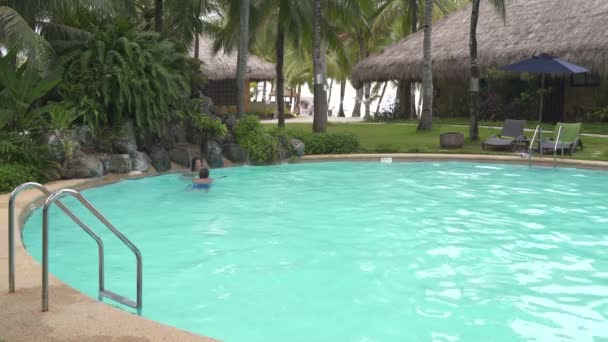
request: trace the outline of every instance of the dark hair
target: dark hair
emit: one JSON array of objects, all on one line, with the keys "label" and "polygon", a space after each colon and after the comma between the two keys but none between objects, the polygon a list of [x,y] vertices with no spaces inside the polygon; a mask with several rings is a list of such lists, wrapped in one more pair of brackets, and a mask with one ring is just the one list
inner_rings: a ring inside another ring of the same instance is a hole
[{"label": "dark hair", "polygon": [[201,159],[200,158],[196,158],[196,157],[192,159],[191,166],[191,170],[192,172],[196,171],[195,169],[196,165],[196,161],[198,161]]},{"label": "dark hair", "polygon": [[209,171],[208,169],[203,167],[203,168],[200,169],[199,173],[199,177],[202,178],[208,178],[209,176]]}]

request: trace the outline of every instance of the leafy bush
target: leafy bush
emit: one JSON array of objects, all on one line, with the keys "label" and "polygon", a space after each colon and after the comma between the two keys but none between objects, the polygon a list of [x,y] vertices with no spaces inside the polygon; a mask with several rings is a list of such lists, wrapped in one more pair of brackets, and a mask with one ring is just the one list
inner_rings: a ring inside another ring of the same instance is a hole
[{"label": "leafy bush", "polygon": [[26,166],[18,164],[0,164],[0,193],[4,193],[12,191],[15,187],[26,182],[33,181],[42,181],[46,180],[42,176],[40,172],[35,168],[30,166]]},{"label": "leafy bush", "polygon": [[281,129],[275,129],[270,131],[272,135],[276,137],[295,138],[302,141],[305,145],[305,154],[346,154],[356,152],[360,150],[360,145],[358,139],[355,134],[349,132],[329,133],[310,133],[299,130]]},{"label": "leafy bush", "polygon": [[202,115],[193,115],[191,118],[195,127],[200,130],[204,137],[211,140],[220,140],[228,134],[228,130],[225,124],[222,123],[220,119]]},{"label": "leafy bush", "polygon": [[375,113],[373,113],[369,116],[365,118],[366,123],[367,122],[388,122],[392,121],[396,119],[395,111],[393,110],[385,110]]},{"label": "leafy bush", "polygon": [[106,18],[101,17],[89,27],[83,27],[93,33],[89,39],[56,42],[54,46],[65,69],[64,81],[60,86],[60,93],[79,104],[81,99],[88,97],[92,99],[94,103],[84,103],[88,112],[105,114],[98,117],[98,124],[114,125],[128,118],[134,118],[137,127],[155,133],[161,132],[163,124],[171,119],[171,114],[190,94],[190,86],[193,64],[186,61],[185,54],[171,42],[155,32],[143,31],[126,17]]},{"label": "leafy bush", "polygon": [[234,135],[237,141],[240,145],[248,154],[249,160],[256,164],[270,163],[279,158],[280,154],[280,144],[277,138],[265,132],[257,117],[252,115],[248,115],[238,120],[238,121],[234,129]]}]

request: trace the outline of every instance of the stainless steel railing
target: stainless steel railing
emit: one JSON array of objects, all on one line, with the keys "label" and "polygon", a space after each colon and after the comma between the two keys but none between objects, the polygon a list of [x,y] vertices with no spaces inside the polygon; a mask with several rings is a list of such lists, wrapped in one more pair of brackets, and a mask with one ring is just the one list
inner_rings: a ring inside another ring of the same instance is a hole
[{"label": "stainless steel railing", "polygon": [[[27,189],[34,188],[39,190],[44,194],[48,196],[50,193],[43,185],[33,182],[29,182],[17,186],[12,192],[9,198],[8,233],[8,242],[9,246],[8,250],[9,270],[9,293],[15,293],[15,255],[14,250],[15,232],[15,204],[19,193]],[[96,234],[85,224],[60,202],[57,200],[57,206],[73,220],[97,243],[100,263],[99,264],[99,286],[102,290],[104,282],[104,273],[103,264],[104,254],[103,243],[100,237]]]},{"label": "stainless steel railing", "polygon": [[[89,202],[77,190],[65,189],[50,193],[43,185],[33,182],[29,182],[16,187],[10,195],[9,204],[9,292],[15,292],[14,243],[14,238],[15,216],[14,209],[17,196],[21,191],[31,188],[35,188],[47,195],[43,209],[43,237],[42,246],[43,252],[42,289],[42,312],[48,311],[48,272],[49,268],[48,259],[49,259],[48,252],[49,209],[54,203],[61,209],[91,237],[95,240],[98,246],[99,260],[98,266],[99,278],[99,299],[106,298],[113,300],[136,310],[140,315],[142,308],[142,291],[143,287],[142,264],[142,257],[138,248],[114,226]],[[82,204],[117,237],[134,253],[137,263],[137,295],[136,302],[114,292],[105,289],[104,278],[104,252],[103,243],[100,237],[95,233],[73,213],[62,204],[59,200],[64,197],[73,196]]]},{"label": "stainless steel railing", "polygon": [[560,137],[562,138],[561,151],[561,157],[563,160],[564,152],[564,138],[563,131],[564,127],[560,125],[558,128],[558,132],[555,143],[554,148],[553,165],[555,169],[557,161],[556,159],[557,157],[557,148],[559,143]]},{"label": "stainless steel railing", "polygon": [[[42,312],[48,311],[48,244],[49,210],[53,203],[64,197],[70,196],[75,198],[82,204],[99,220],[117,237],[133,252],[136,258],[137,266],[137,295],[136,302],[104,288],[102,282],[100,289],[99,296],[110,299],[137,310],[140,314],[142,307],[142,258],[139,249],[115,227],[89,202],[76,190],[68,189],[64,189],[52,193],[46,200],[43,209],[43,236],[42,241],[43,254],[42,295]],[[100,259],[100,269],[103,269],[103,259]]]},{"label": "stainless steel railing", "polygon": [[538,134],[539,148],[539,154],[541,158],[542,156],[542,127],[539,125],[537,125],[534,132],[532,139],[528,147],[528,152],[529,166],[531,166],[533,150],[533,146]]}]

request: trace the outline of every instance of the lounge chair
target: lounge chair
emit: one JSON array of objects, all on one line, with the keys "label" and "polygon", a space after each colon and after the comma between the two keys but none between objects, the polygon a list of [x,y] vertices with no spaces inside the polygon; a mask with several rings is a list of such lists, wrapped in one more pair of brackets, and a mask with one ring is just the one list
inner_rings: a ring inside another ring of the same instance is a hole
[{"label": "lounge chair", "polygon": [[494,135],[482,142],[482,148],[504,149],[513,150],[517,147],[521,146],[525,143],[526,139],[524,135],[524,129],[526,124],[526,120],[516,120],[506,119],[503,126],[501,133]]},{"label": "lounge chair", "polygon": [[[541,145],[544,152],[553,152],[556,148],[557,153],[561,153],[563,148],[563,152],[569,155],[574,154],[579,147],[582,152],[583,148],[583,143],[579,136],[581,129],[581,123],[562,123],[558,122],[553,132],[553,137],[547,138],[542,140]],[[556,141],[560,126],[563,127],[562,133],[556,146]]]}]

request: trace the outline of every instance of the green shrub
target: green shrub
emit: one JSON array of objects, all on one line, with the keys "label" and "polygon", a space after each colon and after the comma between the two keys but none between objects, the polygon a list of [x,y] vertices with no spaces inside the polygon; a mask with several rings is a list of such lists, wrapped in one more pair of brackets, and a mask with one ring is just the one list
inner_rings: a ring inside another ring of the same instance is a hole
[{"label": "green shrub", "polygon": [[234,135],[237,141],[240,145],[248,154],[249,161],[255,164],[261,164],[270,163],[279,158],[280,154],[280,144],[277,138],[265,132],[257,117],[252,115],[248,115],[238,120],[238,121],[234,129]]},{"label": "green shrub", "polygon": [[208,116],[198,115],[192,116],[193,123],[196,128],[200,130],[204,137],[210,140],[220,140],[228,134],[228,130],[225,124],[222,123],[220,119],[212,118]]},{"label": "green shrub", "polygon": [[4,193],[12,191],[15,187],[26,182],[33,181],[38,181],[42,182],[46,180],[36,168],[30,166],[26,166],[18,164],[0,164],[0,193]]},{"label": "green shrub", "polygon": [[349,132],[331,133],[310,133],[299,130],[281,129],[271,130],[271,134],[277,137],[294,138],[302,141],[305,145],[305,153],[310,155],[315,154],[346,154],[360,151],[360,145],[358,139],[355,134]]}]

